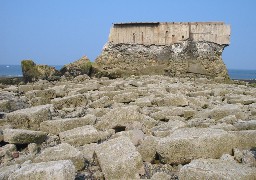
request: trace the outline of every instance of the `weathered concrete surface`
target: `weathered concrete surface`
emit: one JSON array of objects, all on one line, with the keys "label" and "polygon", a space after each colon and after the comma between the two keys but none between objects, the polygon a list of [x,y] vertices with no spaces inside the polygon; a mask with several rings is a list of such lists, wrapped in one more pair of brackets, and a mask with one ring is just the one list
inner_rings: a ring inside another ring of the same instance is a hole
[{"label": "weathered concrete surface", "polygon": [[[0,153],[0,168],[16,164],[24,165],[36,162],[66,160],[71,160],[75,166],[76,179],[104,179],[104,172],[100,165],[97,150],[100,146],[101,159],[109,158],[105,161],[101,160],[105,169],[113,165],[113,168],[122,170],[123,174],[134,171],[138,178],[164,178],[169,176],[173,179],[178,179],[180,169],[186,164],[198,158],[212,158],[239,163],[243,166],[255,167],[255,149],[256,145],[255,136],[256,104],[249,100],[245,103],[236,103],[235,98],[244,99],[256,99],[256,89],[247,84],[238,82],[225,84],[212,79],[200,78],[173,78],[166,76],[155,76],[133,76],[126,78],[111,79],[104,77],[99,79],[95,78],[80,77],[75,80],[62,79],[56,82],[41,81],[21,86],[21,92],[17,92],[18,88],[0,85],[0,99],[14,101],[18,100],[31,103],[27,95],[34,97],[33,92],[38,92],[42,90],[54,89],[56,96],[61,98],[83,95],[88,102],[83,105],[62,107],[58,109],[49,104],[49,113],[52,117],[52,121],[43,114],[37,118],[43,118],[41,124],[47,124],[42,132],[48,133],[46,140],[41,143],[17,144],[8,144],[4,141],[1,142]],[[29,123],[21,127],[16,127],[6,119],[8,112],[0,113],[0,133],[8,129],[29,129]],[[119,94],[136,95],[128,101],[120,101],[123,97]],[[145,173],[139,172],[134,164],[141,164],[142,161]],[[33,114],[33,108],[28,108],[23,115]],[[13,120],[22,120],[21,116],[16,116]],[[62,143],[72,143],[67,147],[63,147]],[[39,123],[35,123],[41,132],[43,126],[38,127]],[[119,171],[112,170],[112,174],[118,174]],[[127,175],[126,179],[135,179],[131,176]],[[227,167],[228,171],[232,169],[231,165]],[[106,144],[107,148],[102,144]]]},{"label": "weathered concrete surface", "polygon": [[232,148],[237,145],[237,141],[236,136],[229,133],[223,130],[218,129],[202,128],[185,128],[183,129],[178,129],[168,136],[164,138],[160,139],[157,147],[157,151],[160,155],[163,162],[173,164],[182,164],[187,163],[194,159],[203,158],[220,158],[222,154],[226,153],[231,154],[232,152]]},{"label": "weathered concrete surface", "polygon": [[179,179],[183,180],[190,179],[221,179],[232,179],[251,180],[256,179],[256,168],[232,162],[233,161],[226,161],[214,159],[197,159],[199,160],[194,160],[189,164],[182,167],[180,171]]},{"label": "weathered concrete surface", "polygon": [[121,136],[121,137],[116,138],[103,143],[96,147],[96,154],[101,168],[105,178],[108,179],[134,179],[139,178],[139,173],[143,166],[142,160],[140,155],[133,144],[132,143],[129,138]]},{"label": "weathered concrete surface", "polygon": [[131,22],[129,23],[115,23],[112,28],[109,37],[109,41],[115,44],[133,44],[156,45],[170,45],[175,43],[179,43],[189,39],[189,40],[197,42],[204,41],[212,42],[218,44],[230,44],[230,25],[227,25],[222,22]]},{"label": "weathered concrete surface", "polygon": [[202,42],[184,41],[177,44],[160,46],[152,45],[148,46],[136,44],[116,44],[108,43],[103,49],[102,54],[95,60],[96,64],[95,68],[98,68],[98,74],[96,71],[96,76],[100,76],[119,77],[133,75],[154,74],[184,77],[209,77],[207,78],[222,77],[228,80],[228,75],[226,67],[221,57],[221,55],[224,49],[225,45],[221,45],[209,42]]},{"label": "weathered concrete surface", "polygon": [[245,149],[247,148],[251,148],[256,147],[256,130],[244,130],[240,131],[234,131],[231,133],[237,137],[237,146],[235,147],[239,148],[243,148]]},{"label": "weathered concrete surface", "polygon": [[54,108],[58,109],[67,108],[72,108],[80,106],[83,106],[87,104],[88,102],[86,97],[84,96],[86,95],[79,94],[77,95],[68,96],[61,98],[56,98],[51,101],[51,104],[52,102]]},{"label": "weathered concrete surface", "polygon": [[70,160],[63,160],[61,161],[56,161],[37,163],[31,163],[33,164],[24,165],[19,169],[10,175],[9,180],[17,180],[15,179],[24,180],[36,180],[34,179],[41,180],[46,180],[44,179],[51,180],[71,180],[75,179],[75,168],[73,164]]},{"label": "weathered concrete surface", "polygon": [[36,131],[20,129],[5,129],[3,132],[4,137],[4,141],[9,143],[18,144],[22,144],[37,143],[37,144],[41,143],[47,138],[47,134],[44,132],[40,131]]},{"label": "weathered concrete surface", "polygon": [[159,179],[164,180],[170,180],[171,178],[171,176],[163,172],[158,172],[154,174],[151,178],[151,180],[161,180]]},{"label": "weathered concrete surface", "polygon": [[116,108],[110,111],[106,114],[99,119],[101,119],[96,125],[97,128],[103,130],[118,127],[124,127],[134,122],[135,121],[141,121],[146,117],[138,111],[138,107],[136,106],[127,106],[129,107],[124,107]]},{"label": "weathered concrete surface", "polygon": [[139,145],[143,139],[145,135],[142,131],[137,129],[132,129],[134,130],[130,130],[119,132],[118,132],[114,135],[111,137],[114,138],[122,136],[128,137],[135,146]]},{"label": "weathered concrete surface", "polygon": [[0,179],[3,180],[8,180],[9,176],[14,172],[20,168],[20,165],[16,164],[14,165],[8,166],[0,168]]},{"label": "weathered concrete surface", "polygon": [[35,130],[39,130],[39,126],[41,122],[52,119],[50,109],[51,105],[40,105],[42,106],[37,106],[29,108],[19,110],[9,113],[6,115],[6,119],[7,123],[11,124],[14,128],[21,128]]},{"label": "weathered concrete surface", "polygon": [[73,129],[78,127],[87,125],[91,125],[95,124],[96,120],[96,116],[92,115],[86,115],[86,116],[79,118],[70,118],[53,120],[45,121],[40,124],[40,130],[46,132],[57,135],[58,134],[61,132]]},{"label": "weathered concrete surface", "polygon": [[69,143],[69,144],[78,146],[91,143],[96,142],[101,139],[101,135],[93,126],[89,125],[85,126],[84,126],[76,128],[62,132],[59,133],[59,136],[61,140],[61,142],[64,142]]},{"label": "weathered concrete surface", "polygon": [[81,152],[83,156],[83,158],[91,163],[93,162],[94,158],[94,154],[96,149],[98,145],[97,143],[93,143],[89,144],[85,144],[85,145],[81,147]]},{"label": "weathered concrete surface", "polygon": [[76,168],[78,170],[79,170],[83,169],[84,165],[84,159],[82,153],[78,150],[72,146],[66,143],[62,143],[54,147],[51,147],[47,148],[40,153],[34,160],[34,162],[47,162],[52,161],[67,160],[71,160]]},{"label": "weathered concrete surface", "polygon": [[147,162],[151,162],[155,159],[156,153],[156,148],[158,144],[158,139],[156,137],[152,136],[147,136],[141,141],[140,145],[137,148],[138,152],[141,154],[142,158],[143,161]]}]

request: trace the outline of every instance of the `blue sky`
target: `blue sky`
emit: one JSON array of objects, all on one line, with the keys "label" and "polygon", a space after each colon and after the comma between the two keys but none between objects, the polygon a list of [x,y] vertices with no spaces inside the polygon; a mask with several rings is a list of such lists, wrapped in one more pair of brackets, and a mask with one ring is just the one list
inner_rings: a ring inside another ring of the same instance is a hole
[{"label": "blue sky", "polygon": [[105,0],[22,0],[0,0],[0,64],[19,64],[22,59],[32,59],[38,64],[61,65],[75,61],[84,55],[88,56],[90,60],[94,60],[100,53],[104,45],[107,41],[110,28],[114,22],[140,22],[147,21],[167,22],[212,21],[223,21],[228,24],[231,24],[231,45],[224,50],[223,57],[224,61],[228,68],[233,69],[256,69],[256,1],[252,0],[216,0],[212,1],[202,0]]}]

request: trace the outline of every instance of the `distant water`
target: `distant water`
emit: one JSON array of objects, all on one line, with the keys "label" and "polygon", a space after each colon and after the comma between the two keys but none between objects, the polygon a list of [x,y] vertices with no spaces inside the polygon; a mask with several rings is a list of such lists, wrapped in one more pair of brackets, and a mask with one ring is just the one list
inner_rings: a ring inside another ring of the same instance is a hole
[{"label": "distant water", "polygon": [[[22,75],[21,65],[0,65],[0,77],[21,77]],[[233,79],[242,79],[247,80],[256,79],[256,70],[239,70],[229,69],[228,72],[232,80]],[[50,66],[54,66],[57,70],[61,69],[62,65],[52,65]]]},{"label": "distant water", "polygon": [[[22,77],[22,72],[21,65],[0,65],[0,77]],[[61,69],[62,65],[50,65],[56,68],[57,70]]]},{"label": "distant water", "polygon": [[250,80],[256,80],[256,70],[242,70],[228,69],[228,72],[231,79]]}]

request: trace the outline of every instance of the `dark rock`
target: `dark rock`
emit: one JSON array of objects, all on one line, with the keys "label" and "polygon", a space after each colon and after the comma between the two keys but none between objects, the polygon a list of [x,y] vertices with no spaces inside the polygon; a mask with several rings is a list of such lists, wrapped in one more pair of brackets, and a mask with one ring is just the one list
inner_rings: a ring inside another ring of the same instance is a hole
[{"label": "dark rock", "polygon": [[32,82],[36,81],[40,79],[49,80],[49,81],[58,80],[59,78],[60,73],[53,67],[46,65],[37,65],[31,60],[24,60],[21,62],[23,77],[25,82]]},{"label": "dark rock", "polygon": [[66,76],[67,77],[74,77],[85,74],[90,75],[92,70],[92,64],[89,59],[85,56],[82,57],[82,58],[72,63],[63,66],[60,71],[62,75]]}]

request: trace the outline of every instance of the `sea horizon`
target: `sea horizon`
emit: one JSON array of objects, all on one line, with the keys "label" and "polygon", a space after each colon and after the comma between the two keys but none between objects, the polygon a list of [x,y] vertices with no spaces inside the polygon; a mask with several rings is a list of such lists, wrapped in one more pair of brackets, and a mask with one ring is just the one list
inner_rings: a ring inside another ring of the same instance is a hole
[{"label": "sea horizon", "polygon": [[[228,73],[231,79],[244,80],[256,80],[256,69],[242,69],[232,68],[228,68]],[[21,77],[23,76],[22,73],[21,65],[17,65],[3,64],[4,65],[0,65],[0,77]],[[59,70],[65,65],[48,65],[54,67],[58,70]]]}]

